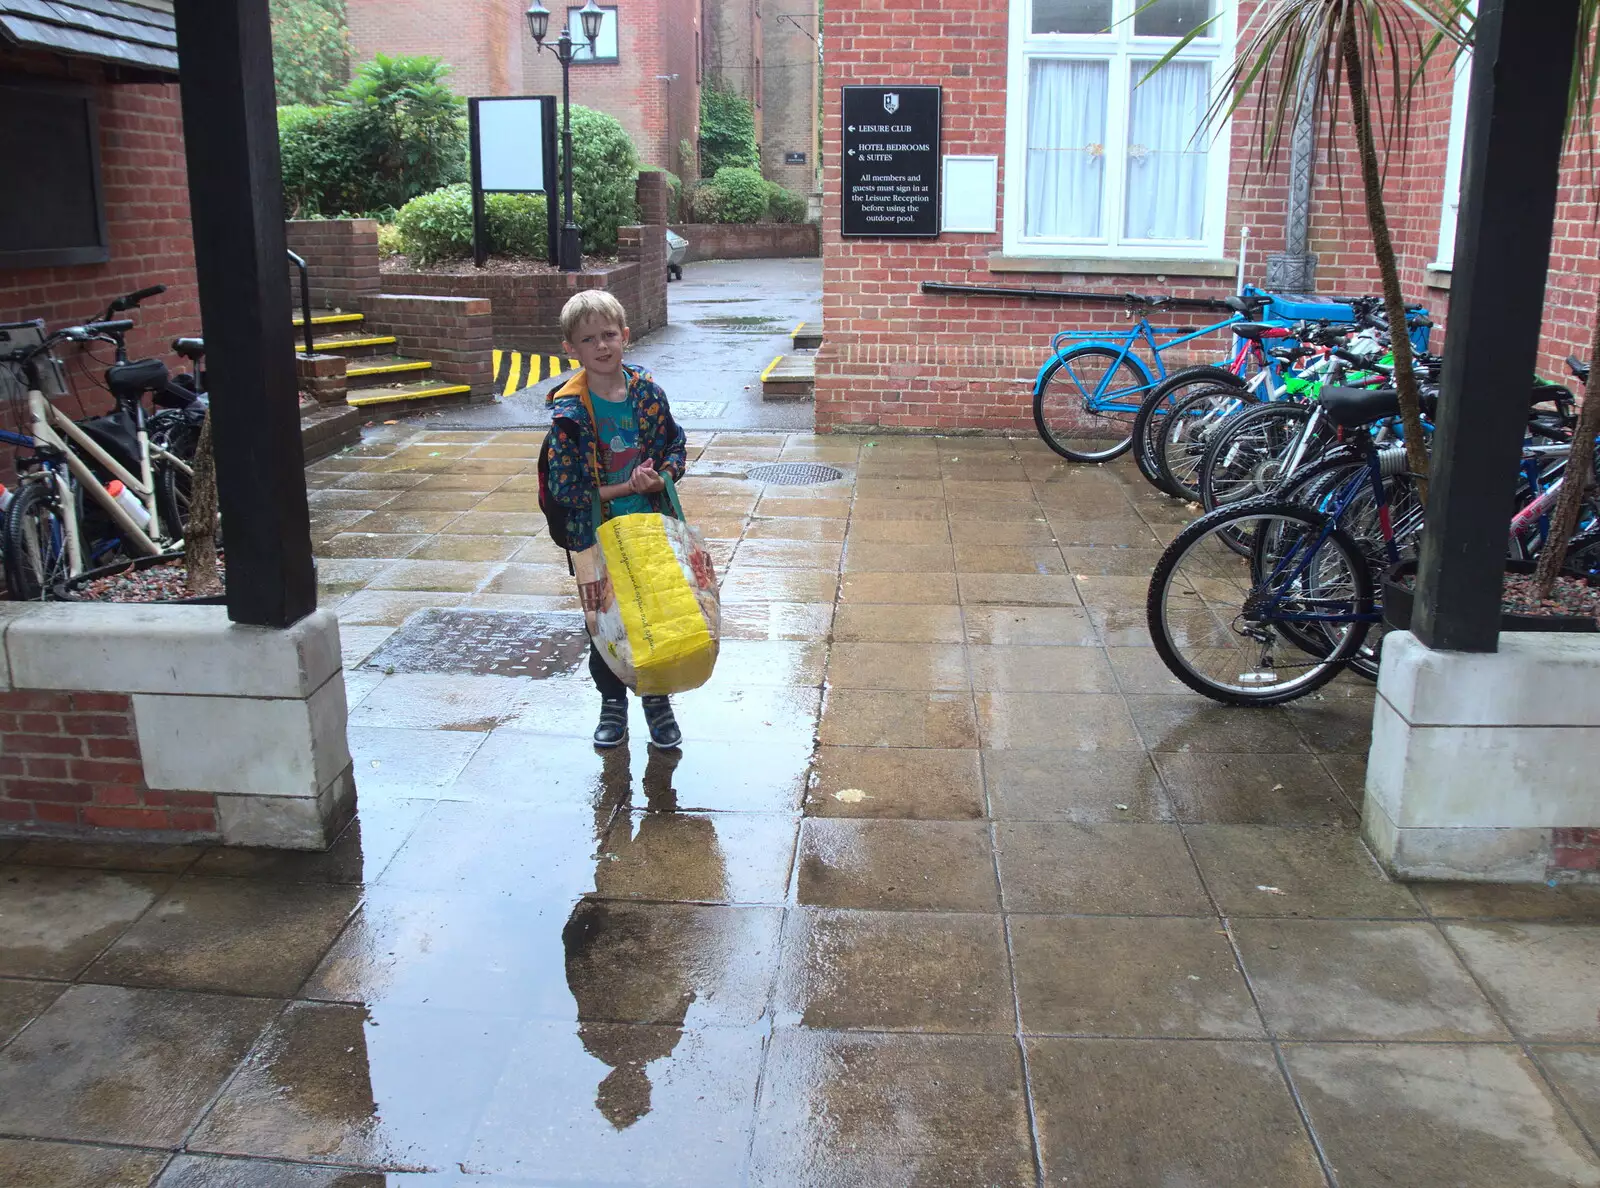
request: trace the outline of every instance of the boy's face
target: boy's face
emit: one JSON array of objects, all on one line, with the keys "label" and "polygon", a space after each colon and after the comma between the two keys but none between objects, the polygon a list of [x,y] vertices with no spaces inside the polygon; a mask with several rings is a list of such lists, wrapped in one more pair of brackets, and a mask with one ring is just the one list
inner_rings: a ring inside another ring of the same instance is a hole
[{"label": "boy's face", "polygon": [[629,330],[602,315],[591,314],[580,321],[572,340],[563,343],[568,354],[575,356],[590,375],[611,376],[620,372],[624,347],[629,340]]}]

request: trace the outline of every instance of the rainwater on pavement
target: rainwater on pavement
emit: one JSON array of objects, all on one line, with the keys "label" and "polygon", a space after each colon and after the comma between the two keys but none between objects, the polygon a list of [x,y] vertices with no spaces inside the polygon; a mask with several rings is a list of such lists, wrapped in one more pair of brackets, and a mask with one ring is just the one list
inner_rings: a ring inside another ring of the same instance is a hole
[{"label": "rainwater on pavement", "polygon": [[[327,854],[0,842],[0,1183],[10,1188],[375,1188],[380,1185],[1009,1186],[1544,1188],[1600,1184],[1600,895],[1595,891],[1398,885],[1386,881],[1357,838],[1372,689],[1351,678],[1285,710],[1229,711],[1187,693],[1166,675],[1144,629],[1145,575],[1187,512],[1150,491],[1130,466],[1071,467],[1031,441],[696,432],[682,498],[723,572],[724,648],[711,684],[675,699],[687,741],[680,754],[648,751],[636,707],[632,745],[602,757],[589,745],[599,700],[583,668],[571,579],[535,508],[537,432],[447,431],[401,424],[307,470],[323,599],[341,618],[360,817]],[[739,477],[767,461],[835,465],[840,480],[806,488]]]}]

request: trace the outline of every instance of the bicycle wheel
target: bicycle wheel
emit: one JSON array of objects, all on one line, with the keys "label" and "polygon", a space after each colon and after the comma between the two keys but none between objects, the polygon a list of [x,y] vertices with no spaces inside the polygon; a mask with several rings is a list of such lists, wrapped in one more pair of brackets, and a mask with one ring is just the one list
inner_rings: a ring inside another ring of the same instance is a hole
[{"label": "bicycle wheel", "polygon": [[15,600],[39,600],[45,598],[69,576],[65,526],[54,490],[41,480],[23,483],[6,512],[4,528],[6,574],[11,598]]},{"label": "bicycle wheel", "polygon": [[[1248,706],[1278,705],[1312,692],[1334,678],[1361,646],[1371,624],[1363,618],[1374,613],[1372,579],[1360,550],[1328,516],[1283,501],[1264,500],[1219,510],[1189,524],[1163,554],[1154,571],[1147,600],[1147,618],[1155,648],[1171,672],[1194,690],[1225,704]],[[1334,644],[1320,656],[1303,650],[1283,628],[1291,623],[1299,632],[1312,624]],[[1219,533],[1240,525],[1257,544],[1249,558],[1239,556]]]},{"label": "bicycle wheel", "polygon": [[1086,346],[1075,349],[1052,362],[1036,385],[1034,400],[1035,425],[1046,444],[1063,457],[1076,462],[1106,462],[1119,456],[1131,446],[1132,424],[1152,380],[1135,358],[1107,347]]},{"label": "bicycle wheel", "polygon": [[1200,465],[1210,439],[1234,419],[1255,405],[1255,394],[1231,387],[1205,389],[1185,399],[1165,419],[1165,428],[1158,440],[1156,461],[1166,488],[1188,502],[1199,501],[1198,485]]},{"label": "bicycle wheel", "polygon": [[186,535],[189,515],[191,481],[189,476],[170,464],[160,463],[155,472],[155,491],[157,510],[164,536],[169,540],[180,540]]},{"label": "bicycle wheel", "polygon": [[[1301,403],[1285,402],[1258,406],[1248,410],[1209,436],[1205,453],[1199,465],[1196,484],[1197,496],[1207,511],[1239,501],[1271,495],[1285,476],[1283,471],[1313,414],[1310,406]],[[1317,431],[1317,439],[1307,443],[1305,454],[1309,459],[1321,455],[1320,440],[1325,435],[1331,442],[1332,434]]]},{"label": "bicycle wheel", "polygon": [[1147,395],[1136,416],[1133,436],[1136,446],[1134,455],[1137,466],[1146,479],[1165,493],[1178,497],[1180,493],[1166,487],[1156,460],[1156,450],[1166,416],[1184,399],[1202,389],[1221,387],[1246,388],[1245,381],[1224,368],[1213,365],[1200,365],[1173,372]]}]

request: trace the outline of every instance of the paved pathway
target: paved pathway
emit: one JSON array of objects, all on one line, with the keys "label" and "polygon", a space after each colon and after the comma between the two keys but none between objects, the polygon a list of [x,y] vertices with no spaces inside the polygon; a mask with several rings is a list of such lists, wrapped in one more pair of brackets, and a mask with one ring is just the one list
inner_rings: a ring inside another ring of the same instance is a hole
[{"label": "paved pathway", "polygon": [[[1371,689],[1345,680],[1291,710],[1229,712],[1174,688],[1146,644],[1142,577],[1183,514],[1122,466],[1067,468],[1030,441],[699,435],[684,500],[724,563],[727,640],[713,684],[677,700],[688,741],[681,758],[591,751],[596,695],[578,671],[569,580],[533,509],[535,433],[455,434],[400,426],[309,471],[325,595],[342,616],[362,818],[328,855],[100,849],[38,843],[0,851],[0,1184],[325,1188],[388,1185],[993,1185],[1542,1188],[1600,1184],[1600,893],[1393,885],[1380,876],[1355,835]],[[835,463],[847,477],[811,489],[763,486],[736,476],[769,459]],[[457,633],[462,614],[521,613],[517,631]]]}]

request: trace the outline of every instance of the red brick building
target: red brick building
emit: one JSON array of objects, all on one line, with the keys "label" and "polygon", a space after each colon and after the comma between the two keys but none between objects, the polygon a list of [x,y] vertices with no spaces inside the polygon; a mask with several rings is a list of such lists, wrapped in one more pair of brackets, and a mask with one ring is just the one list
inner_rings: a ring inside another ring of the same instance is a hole
[{"label": "red brick building", "polygon": [[[678,142],[698,137],[701,31],[700,0],[646,0],[624,3],[601,5],[606,14],[594,52],[587,51],[576,16],[580,4],[551,4],[550,41],[555,40],[569,15],[575,40],[585,47],[571,69],[572,101],[608,113],[620,121],[635,143],[643,163],[683,172]],[[561,94],[561,70],[552,53],[538,51],[523,17],[530,0],[349,0],[347,8],[354,61],[369,60],[377,54],[436,54],[453,67],[449,84],[461,95]]]},{"label": "red brick building", "polygon": [[[931,0],[882,5],[866,0],[836,0],[825,7],[824,164],[824,342],[817,361],[817,427],[1031,430],[1031,385],[1056,328],[1126,325],[1122,307],[1112,303],[923,294],[922,281],[1218,297],[1233,291],[1243,227],[1250,228],[1248,280],[1267,283],[1269,257],[1285,255],[1291,191],[1289,154],[1270,172],[1255,162],[1250,107],[1220,134],[1193,143],[1190,135],[1259,0],[1023,0],[982,0],[954,9]],[[933,239],[844,238],[841,234],[841,89],[843,85],[941,85],[943,156],[993,159],[993,230],[945,231]],[[1441,328],[1446,324],[1465,97],[1446,54],[1432,66],[1405,155],[1392,158],[1385,193],[1408,296],[1431,307]],[[1579,145],[1570,152],[1550,276],[1541,374],[1559,379],[1567,352],[1586,352],[1600,274],[1600,231],[1593,217],[1595,191]],[[1340,295],[1378,291],[1356,162],[1347,145],[1320,143],[1315,154],[1307,249],[1316,257],[1315,290]],[[1183,33],[1212,14],[1222,18],[1145,86],[1134,85]],[[1174,324],[1204,325],[1188,312],[1170,318]]]},{"label": "red brick building", "polygon": [[[171,9],[169,0],[139,0],[123,4],[117,39],[92,31],[105,26],[96,14],[64,0],[51,6],[54,21],[29,20],[22,5],[0,0],[0,117],[21,146],[34,133],[51,139],[14,161],[0,203],[0,323],[42,318],[52,327],[91,318],[118,295],[153,284],[166,283],[169,292],[141,308],[128,345],[133,356],[165,354],[170,337],[200,332]],[[71,57],[54,47],[61,36],[74,39]],[[85,359],[97,380],[100,367]]]}]

